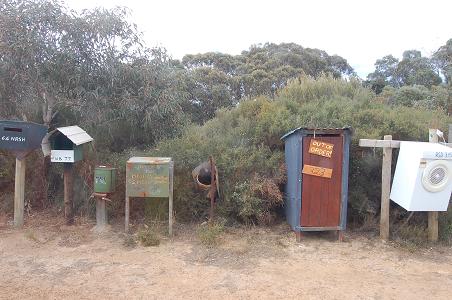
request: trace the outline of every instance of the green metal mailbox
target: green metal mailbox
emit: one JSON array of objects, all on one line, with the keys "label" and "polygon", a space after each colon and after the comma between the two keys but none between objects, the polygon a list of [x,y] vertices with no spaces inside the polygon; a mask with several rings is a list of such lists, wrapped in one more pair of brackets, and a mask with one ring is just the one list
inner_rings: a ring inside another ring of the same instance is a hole
[{"label": "green metal mailbox", "polygon": [[131,196],[132,197],[169,198],[169,233],[172,234],[172,209],[173,173],[173,162],[171,158],[161,157],[132,157],[127,161],[126,168],[126,200],[125,223],[125,230],[128,231],[129,219],[129,204]]},{"label": "green metal mailbox", "polygon": [[111,168],[104,166],[99,166],[95,168],[94,177],[94,192],[97,193],[111,193],[115,192],[116,184],[116,168]]}]

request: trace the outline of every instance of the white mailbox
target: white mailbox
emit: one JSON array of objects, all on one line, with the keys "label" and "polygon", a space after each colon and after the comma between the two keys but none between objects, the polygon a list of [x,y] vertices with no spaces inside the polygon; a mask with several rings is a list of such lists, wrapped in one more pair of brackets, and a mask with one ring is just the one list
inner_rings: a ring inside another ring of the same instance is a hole
[{"label": "white mailbox", "polygon": [[399,155],[393,181],[390,197],[393,201],[409,211],[446,211],[448,206],[452,190],[452,149],[443,145],[435,143],[417,142],[401,142]]}]

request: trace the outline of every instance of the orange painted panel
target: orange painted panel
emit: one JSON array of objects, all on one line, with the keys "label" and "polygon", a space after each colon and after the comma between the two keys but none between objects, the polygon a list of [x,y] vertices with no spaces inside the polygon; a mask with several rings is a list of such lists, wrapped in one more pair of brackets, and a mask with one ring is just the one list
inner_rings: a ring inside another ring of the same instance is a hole
[{"label": "orange painted panel", "polygon": [[[302,173],[302,193],[301,216],[301,226],[306,227],[332,227],[340,225],[341,198],[342,178],[343,136],[339,135],[327,135],[323,136],[316,136],[315,140],[322,142],[326,145],[332,143],[334,151],[332,151],[330,158],[316,154],[309,153],[311,142],[315,138],[308,136],[303,138],[303,163],[304,167]],[[307,171],[306,165],[326,169],[332,170],[331,177],[313,176],[312,172]]]}]

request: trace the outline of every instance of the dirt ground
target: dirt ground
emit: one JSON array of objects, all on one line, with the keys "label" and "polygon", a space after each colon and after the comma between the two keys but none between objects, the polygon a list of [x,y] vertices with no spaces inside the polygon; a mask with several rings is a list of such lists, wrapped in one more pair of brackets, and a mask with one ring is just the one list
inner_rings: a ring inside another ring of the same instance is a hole
[{"label": "dirt ground", "polygon": [[427,247],[413,250],[401,247],[394,243],[382,243],[377,238],[355,233],[347,233],[345,241],[341,243],[336,241],[334,235],[326,233],[316,233],[307,235],[300,244],[284,225],[270,229],[254,228],[241,228],[227,229],[217,247],[209,248],[201,244],[196,234],[196,226],[177,226],[175,238],[170,239],[163,237],[158,247],[126,246],[120,225],[103,234],[91,232],[92,224],[83,224],[70,227],[61,225],[63,220],[41,215],[29,218],[24,229],[16,230],[0,219],[0,299],[27,299],[31,298],[64,299],[230,299],[452,299],[452,248],[443,246]]}]

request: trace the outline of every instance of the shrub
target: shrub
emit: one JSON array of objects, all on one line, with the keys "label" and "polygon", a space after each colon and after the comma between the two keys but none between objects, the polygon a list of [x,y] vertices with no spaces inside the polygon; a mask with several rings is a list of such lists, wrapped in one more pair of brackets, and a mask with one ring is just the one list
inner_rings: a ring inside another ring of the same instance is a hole
[{"label": "shrub", "polygon": [[215,222],[212,224],[207,224],[207,223],[200,225],[197,231],[198,237],[202,244],[208,247],[212,247],[217,245],[219,242],[219,238],[222,233],[223,233],[224,229],[224,224],[219,222]]},{"label": "shrub", "polygon": [[146,228],[139,231],[138,232],[137,236],[142,245],[146,247],[154,246],[158,246],[160,244],[160,240],[158,236],[154,231],[149,228]]},{"label": "shrub", "polygon": [[282,203],[285,178],[284,163],[284,144],[279,138],[290,130],[301,126],[314,127],[342,127],[348,125],[354,128],[351,151],[349,187],[349,217],[356,221],[364,221],[368,215],[375,216],[379,211],[381,184],[381,150],[377,149],[371,150],[359,147],[358,142],[360,138],[381,138],[386,134],[393,134],[393,139],[426,141],[428,137],[428,128],[433,125],[444,129],[452,119],[443,113],[418,107],[392,106],[376,98],[372,91],[363,87],[355,80],[348,81],[324,76],[317,79],[304,77],[290,82],[275,99],[264,97],[243,101],[236,108],[219,110],[215,118],[202,125],[188,126],[180,137],[161,141],[153,148],[140,150],[130,149],[122,153],[98,153],[97,160],[103,164],[110,164],[118,168],[117,192],[112,195],[111,211],[119,216],[123,213],[125,181],[125,166],[127,159],[133,156],[171,156],[175,162],[174,203],[175,213],[179,221],[206,220],[210,204],[205,194],[195,192],[190,172],[199,164],[212,155],[219,169],[220,197],[215,213],[231,222],[238,221],[247,223],[272,224]]},{"label": "shrub", "polygon": [[220,174],[221,199],[218,205],[218,213],[230,219],[269,225],[275,218],[275,213],[282,204],[284,175],[280,167],[284,165],[284,144],[279,138],[288,131],[300,126],[315,127],[342,127],[348,125],[355,129],[351,149],[349,199],[351,216],[363,221],[366,214],[375,214],[379,211],[381,171],[381,150],[369,151],[358,146],[358,139],[363,138],[381,138],[386,134],[393,134],[393,139],[426,141],[428,137],[428,128],[434,124],[440,128],[446,128],[446,124],[452,120],[443,113],[420,108],[387,105],[375,100],[373,93],[353,80],[349,81],[324,76],[316,80],[308,77],[303,77],[290,83],[274,100],[262,97],[241,102],[236,108],[218,111],[216,117],[201,126],[190,126],[180,137],[160,142],[155,149],[146,151],[149,156],[172,156],[175,161],[175,209],[180,220],[198,220],[207,216],[209,203],[205,196],[194,192],[190,173],[192,169],[212,155],[216,161]]}]

